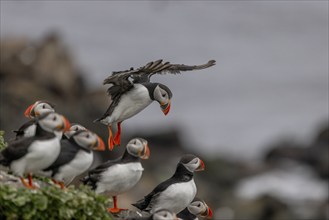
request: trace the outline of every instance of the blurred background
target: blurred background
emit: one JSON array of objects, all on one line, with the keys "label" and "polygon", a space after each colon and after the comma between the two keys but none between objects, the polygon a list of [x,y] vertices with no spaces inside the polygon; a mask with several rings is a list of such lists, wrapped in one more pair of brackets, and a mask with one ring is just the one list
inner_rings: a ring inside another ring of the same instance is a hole
[{"label": "blurred background", "polygon": [[[214,58],[218,65],[205,70],[185,73],[178,75],[154,76],[152,80],[167,85],[173,92],[171,112],[165,118],[158,105],[154,103],[138,115],[123,123],[123,145],[132,137],[140,136],[148,140],[151,151],[151,158],[143,163],[145,170],[142,180],[134,189],[119,198],[121,206],[133,209],[130,204],[148,193],[160,182],[171,176],[180,157],[185,153],[193,153],[205,160],[206,170],[195,177],[198,188],[198,197],[203,198],[213,209],[215,219],[265,219],[270,220],[299,219],[325,219],[329,217],[328,179],[329,175],[328,80],[328,1],[178,1],[67,1],[1,1],[0,84],[0,129],[6,132],[5,137],[8,142],[13,136],[12,131],[26,121],[23,115],[25,108],[37,100],[47,100],[55,104],[57,111],[66,115],[73,122],[77,122],[98,133],[106,140],[108,131],[105,126],[92,122],[106,111],[110,101],[106,94],[107,86],[102,86],[102,82],[111,72],[145,65],[149,61],[160,59],[174,63],[192,65],[205,63]],[[123,146],[105,154],[105,159],[118,157],[124,150]]]}]

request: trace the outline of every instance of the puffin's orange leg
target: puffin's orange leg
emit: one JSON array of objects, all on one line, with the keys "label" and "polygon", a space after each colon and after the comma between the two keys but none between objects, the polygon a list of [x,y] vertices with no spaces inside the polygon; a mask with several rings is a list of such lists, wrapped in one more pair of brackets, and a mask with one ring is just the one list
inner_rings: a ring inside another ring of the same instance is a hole
[{"label": "puffin's orange leg", "polygon": [[32,183],[30,185],[30,175],[29,177],[29,182],[27,183],[23,177],[20,177],[20,179],[23,185],[27,188],[31,189],[35,189],[35,188]]},{"label": "puffin's orange leg", "polygon": [[121,122],[118,122],[117,125],[117,129],[118,129],[114,139],[114,143],[117,145],[120,145],[121,143]]},{"label": "puffin's orange leg", "polygon": [[113,196],[113,202],[114,206],[115,207],[106,209],[113,214],[119,213],[120,212],[124,210],[128,210],[126,209],[118,208],[117,205],[117,196]]},{"label": "puffin's orange leg", "polygon": [[108,148],[112,151],[114,147],[115,143],[113,139],[113,136],[111,126],[108,126],[109,135],[108,142]]},{"label": "puffin's orange leg", "polygon": [[65,186],[63,182],[56,181],[55,179],[51,179],[53,183],[54,183],[59,186],[60,186],[61,189],[65,189]]}]

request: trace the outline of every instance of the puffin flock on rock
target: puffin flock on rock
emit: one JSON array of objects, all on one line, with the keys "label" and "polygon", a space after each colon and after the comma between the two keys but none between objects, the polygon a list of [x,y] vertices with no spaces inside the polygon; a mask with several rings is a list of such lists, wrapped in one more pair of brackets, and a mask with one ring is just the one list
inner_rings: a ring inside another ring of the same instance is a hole
[{"label": "puffin flock on rock", "polygon": [[[17,130],[15,130],[16,136],[0,154],[0,164],[9,168],[14,174],[18,176],[25,187],[33,189],[37,188],[33,183],[32,174],[42,176],[50,177],[55,184],[62,188],[69,185],[74,178],[88,171],[88,175],[81,179],[82,183],[88,186],[97,193],[105,193],[113,198],[113,207],[107,210],[113,214],[119,213],[123,210],[117,206],[117,196],[130,190],[140,181],[144,169],[141,163],[141,159],[147,159],[151,156],[147,141],[142,138],[135,138],[129,141],[122,156],[115,160],[109,160],[91,169],[95,159],[94,155],[96,151],[102,151],[106,150],[104,142],[98,135],[79,124],[72,124],[62,115],[55,112],[55,105],[47,101],[40,100],[35,102],[25,110],[24,115],[30,119]],[[170,112],[172,93],[168,87],[162,84],[149,81],[152,75],[169,73],[177,74],[183,71],[201,70],[215,65],[215,60],[210,60],[207,64],[190,66],[182,64],[174,64],[157,60],[139,68],[113,72],[102,84],[111,84],[107,91],[112,101],[103,116],[95,120],[107,126],[109,135],[107,143],[110,150],[121,145],[121,123],[125,120],[134,116],[144,109],[154,101],[159,102],[162,112],[166,115]],[[212,211],[203,200],[196,198],[197,188],[193,178],[194,173],[205,169],[204,161],[192,154],[187,154],[182,156],[177,165],[176,170],[172,176],[158,185],[146,196],[132,205],[142,211],[148,217],[132,218],[136,219],[198,219],[198,216],[212,218]],[[117,132],[113,134],[113,129],[116,125]],[[28,183],[24,177],[26,173],[28,177]]]}]

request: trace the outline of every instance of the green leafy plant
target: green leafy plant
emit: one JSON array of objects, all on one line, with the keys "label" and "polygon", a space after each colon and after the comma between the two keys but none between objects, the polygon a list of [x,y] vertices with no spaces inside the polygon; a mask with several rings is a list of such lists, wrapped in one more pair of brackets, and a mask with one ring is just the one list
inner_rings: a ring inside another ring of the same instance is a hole
[{"label": "green leafy plant", "polygon": [[0,151],[4,149],[7,145],[7,144],[4,140],[4,136],[3,138],[4,134],[4,131],[0,130]]},{"label": "green leafy plant", "polygon": [[9,185],[0,185],[0,219],[31,219],[36,220],[64,219],[91,220],[96,219],[109,220],[113,219],[107,211],[106,207],[109,207],[109,200],[105,196],[94,194],[96,193],[84,186],[77,187],[71,186],[64,190],[58,188],[53,186],[45,187],[36,190],[32,190],[25,188],[19,188]]}]

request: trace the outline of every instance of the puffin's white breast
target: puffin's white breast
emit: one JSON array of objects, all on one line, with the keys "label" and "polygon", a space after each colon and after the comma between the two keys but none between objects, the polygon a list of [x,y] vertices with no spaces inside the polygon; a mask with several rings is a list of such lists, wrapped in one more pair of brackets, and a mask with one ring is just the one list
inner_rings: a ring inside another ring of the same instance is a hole
[{"label": "puffin's white breast", "polygon": [[59,139],[55,137],[55,138],[47,140],[42,140],[35,141],[29,146],[27,154],[21,158],[17,160],[12,162],[10,166],[14,173],[21,175],[25,172],[35,172],[46,168],[52,164],[57,158],[60,152],[60,144]]},{"label": "puffin's white breast", "polygon": [[121,96],[120,100],[118,104],[115,108],[111,115],[105,119],[104,120],[105,122],[109,124],[119,122],[129,118],[135,115],[152,103],[149,93],[146,87],[140,84],[134,84],[134,88],[125,94]]},{"label": "puffin's white breast", "polygon": [[66,185],[68,184],[77,176],[88,170],[88,169],[91,165],[93,161],[93,152],[88,152],[81,150],[79,150],[77,154],[75,156],[69,163],[62,166],[55,175],[54,178],[55,179],[59,181],[63,181]]},{"label": "puffin's white breast", "polygon": [[154,204],[152,208],[151,213],[153,213],[160,208],[167,209],[177,214],[178,213],[187,207],[193,200],[195,196],[197,191],[195,183],[193,179],[188,182],[186,182],[176,183],[171,185],[165,190],[161,192],[157,198],[155,198]]},{"label": "puffin's white breast", "polygon": [[120,194],[125,192],[129,190],[137,184],[140,179],[142,175],[143,170],[144,170],[140,162],[132,162],[134,163],[118,164],[114,165],[110,167],[103,173],[101,178],[99,182],[97,184],[96,193],[108,192],[110,196],[112,196]]}]

